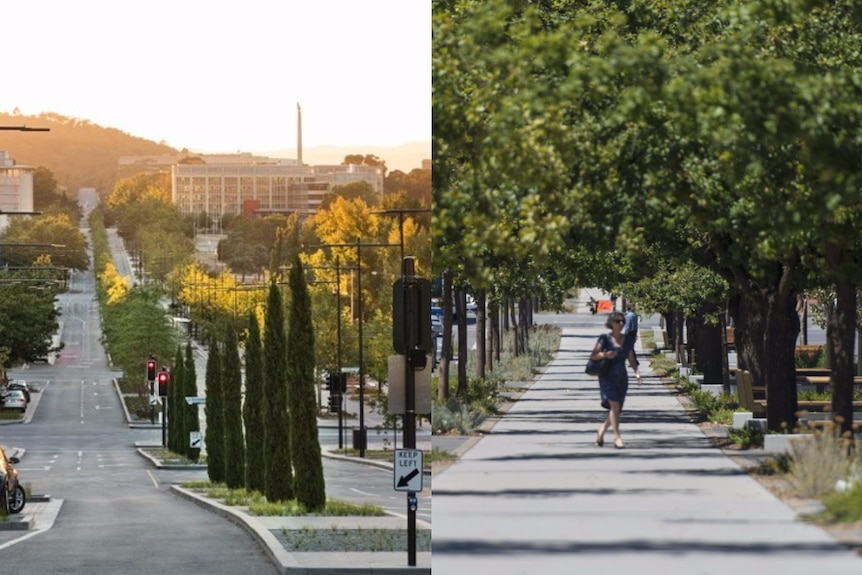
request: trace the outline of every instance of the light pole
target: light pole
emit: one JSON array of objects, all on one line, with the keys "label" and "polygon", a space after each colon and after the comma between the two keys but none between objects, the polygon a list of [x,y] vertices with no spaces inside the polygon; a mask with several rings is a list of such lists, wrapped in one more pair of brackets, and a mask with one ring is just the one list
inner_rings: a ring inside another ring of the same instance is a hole
[{"label": "light pole", "polygon": [[357,258],[358,323],[358,339],[359,347],[358,351],[359,371],[359,437],[358,442],[359,456],[364,459],[366,450],[367,436],[364,420],[364,366],[363,343],[363,325],[364,321],[363,314],[362,276],[361,263],[361,248],[376,247],[399,247],[399,244],[377,243],[362,243],[358,237],[355,243],[331,244],[324,244],[309,246],[313,248],[356,248]]},{"label": "light pole", "polygon": [[19,126],[0,126],[0,131],[11,131],[34,132],[45,132],[50,131],[50,128],[44,128],[36,127],[38,128],[29,127],[25,125]]}]

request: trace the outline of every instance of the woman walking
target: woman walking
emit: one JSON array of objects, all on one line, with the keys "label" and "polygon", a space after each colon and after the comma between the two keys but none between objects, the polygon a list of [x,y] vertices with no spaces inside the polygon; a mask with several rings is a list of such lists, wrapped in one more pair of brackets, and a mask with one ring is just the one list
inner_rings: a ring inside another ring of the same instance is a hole
[{"label": "woman walking", "polygon": [[596,442],[597,446],[602,447],[605,433],[610,426],[614,434],[614,444],[616,448],[621,449],[625,447],[619,431],[620,416],[628,388],[628,375],[625,363],[626,358],[636,375],[638,385],[642,385],[642,381],[633,347],[633,341],[625,337],[623,331],[626,317],[623,313],[614,311],[610,314],[605,325],[611,329],[611,333],[600,336],[591,354],[591,360],[598,360],[607,359],[609,364],[606,374],[599,376],[599,380],[602,406],[609,411],[606,419],[598,430]]}]

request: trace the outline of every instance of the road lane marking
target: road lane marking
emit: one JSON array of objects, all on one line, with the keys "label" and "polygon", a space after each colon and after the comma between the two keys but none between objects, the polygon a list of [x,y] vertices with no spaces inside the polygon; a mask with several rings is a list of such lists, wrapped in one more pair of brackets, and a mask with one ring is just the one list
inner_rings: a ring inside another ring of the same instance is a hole
[{"label": "road lane marking", "polygon": [[157,489],[159,488],[159,485],[156,479],[150,470],[146,470],[146,472],[152,482]]}]

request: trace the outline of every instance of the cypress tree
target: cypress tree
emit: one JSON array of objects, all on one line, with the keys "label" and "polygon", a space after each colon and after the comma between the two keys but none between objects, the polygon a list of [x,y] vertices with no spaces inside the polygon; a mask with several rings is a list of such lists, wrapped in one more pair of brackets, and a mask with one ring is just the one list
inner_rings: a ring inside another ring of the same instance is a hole
[{"label": "cypress tree", "polygon": [[[199,395],[197,387],[197,378],[192,346],[190,342],[187,342],[185,350],[184,376],[183,387],[185,396],[195,397]],[[200,432],[200,425],[198,409],[198,405],[190,405],[184,402],[183,405],[183,426],[188,436],[191,432]],[[200,452],[200,448],[191,447],[190,442],[185,442],[186,447],[185,452],[187,457],[193,461],[198,461]]]},{"label": "cypress tree", "polygon": [[264,391],[263,395],[264,413],[265,495],[270,502],[285,501],[293,498],[293,481],[290,443],[290,431],[287,399],[286,344],[284,317],[281,294],[277,284],[273,281],[270,286],[265,317],[263,354],[264,360]]},{"label": "cypress tree", "polygon": [[238,337],[234,325],[227,326],[222,361],[222,377],[224,428],[224,448],[225,482],[228,488],[239,488],[244,486],[245,474],[245,459],[242,420],[242,378],[238,346]]},{"label": "cypress tree", "polygon": [[301,262],[297,255],[290,271],[289,280],[291,295],[288,329],[288,403],[291,416],[291,449],[295,471],[294,484],[295,497],[309,511],[320,511],[325,505],[326,499],[324,478],[317,423],[317,405],[314,386],[315,354],[311,304]]},{"label": "cypress tree", "polygon": [[214,336],[210,336],[205,378],[206,386],[206,398],[205,411],[206,421],[205,440],[207,451],[207,467],[209,479],[215,483],[221,483],[225,479],[223,403],[221,376],[221,344]]},{"label": "cypress tree", "polygon": [[243,417],[245,429],[245,440],[246,468],[245,485],[248,490],[264,492],[264,456],[263,399],[264,395],[263,382],[263,363],[260,330],[256,314],[252,311],[249,315],[249,334],[246,342],[245,361],[245,397],[243,405]]},{"label": "cypress tree", "polygon": [[182,352],[182,348],[178,345],[176,351],[169,381],[168,396],[168,444],[170,450],[178,454],[184,453],[183,432],[183,397],[185,372]]}]

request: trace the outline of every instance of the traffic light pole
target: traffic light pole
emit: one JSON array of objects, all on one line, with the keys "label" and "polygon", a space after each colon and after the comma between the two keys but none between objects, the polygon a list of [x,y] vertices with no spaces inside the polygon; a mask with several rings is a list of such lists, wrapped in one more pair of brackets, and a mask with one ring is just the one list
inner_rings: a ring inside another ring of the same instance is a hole
[{"label": "traffic light pole", "polygon": [[[416,330],[414,324],[418,319],[417,299],[413,293],[418,287],[416,282],[413,258],[402,258],[402,272],[404,295],[404,340],[406,349],[405,374],[405,410],[403,418],[404,433],[403,442],[404,447],[408,449],[415,449],[416,445],[415,410],[415,371],[417,367],[419,344],[415,339]],[[408,566],[416,566],[416,523],[417,501],[416,492],[407,491],[408,543]]]},{"label": "traffic light pole", "polygon": [[162,446],[163,448],[167,448],[167,431],[166,427],[167,409],[167,402],[165,397],[161,402],[162,404],[161,416]]}]

